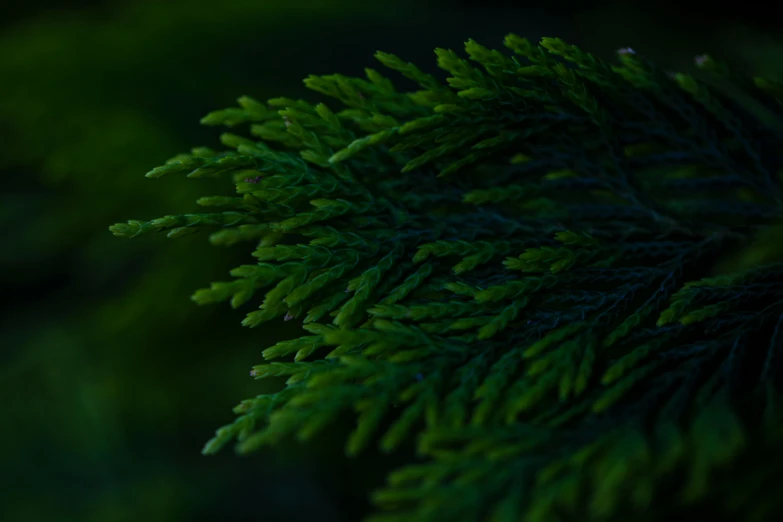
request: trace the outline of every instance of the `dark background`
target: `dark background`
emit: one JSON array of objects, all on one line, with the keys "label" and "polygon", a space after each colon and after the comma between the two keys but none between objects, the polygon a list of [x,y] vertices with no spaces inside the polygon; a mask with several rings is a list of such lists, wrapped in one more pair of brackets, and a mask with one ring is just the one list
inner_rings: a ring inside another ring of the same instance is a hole
[{"label": "dark background", "polygon": [[703,2],[555,2],[379,0],[77,1],[7,2],[0,9],[0,287],[4,309],[0,319],[0,521],[170,522],[181,521],[354,521],[367,511],[366,496],[407,453],[384,458],[372,453],[351,461],[343,456],[343,442],[351,422],[333,428],[308,447],[291,442],[241,459],[227,449],[215,457],[202,457],[199,450],[215,429],[233,419],[231,408],[244,398],[272,391],[281,383],[251,380],[247,370],[261,361],[261,350],[279,340],[300,334],[296,324],[241,328],[240,321],[252,307],[197,307],[188,296],[212,281],[229,280],[228,269],[251,261],[247,247],[215,249],[199,234],[169,241],[163,236],[126,240],[113,237],[106,228],[113,223],[194,211],[197,197],[228,193],[221,183],[177,177],[147,180],[143,173],[195,145],[218,146],[219,129],[200,127],[197,121],[210,110],[231,106],[243,93],[258,98],[311,96],[300,81],[309,74],[361,74],[364,66],[384,70],[372,57],[375,50],[389,51],[434,72],[434,47],[460,49],[469,37],[491,48],[501,48],[504,35],[511,31],[534,40],[555,35],[608,59],[616,48],[630,46],[675,70],[689,69],[694,55],[707,51],[747,72],[783,78],[783,33],[771,7],[752,3],[704,8]]}]

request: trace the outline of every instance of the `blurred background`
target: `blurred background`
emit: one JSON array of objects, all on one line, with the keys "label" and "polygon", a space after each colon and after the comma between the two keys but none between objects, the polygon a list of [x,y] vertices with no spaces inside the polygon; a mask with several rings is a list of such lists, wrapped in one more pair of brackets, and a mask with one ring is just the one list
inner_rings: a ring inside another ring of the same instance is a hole
[{"label": "blurred background", "polygon": [[239,325],[249,308],[197,307],[188,296],[212,281],[229,280],[228,269],[253,261],[246,245],[230,249],[211,248],[204,236],[192,235],[171,241],[162,236],[124,240],[110,235],[109,224],[193,211],[197,197],[231,193],[218,182],[171,177],[147,181],[143,173],[196,145],[217,146],[220,129],[201,127],[197,121],[210,110],[232,106],[243,93],[258,99],[311,96],[300,81],[309,74],[363,74],[364,66],[384,70],[371,56],[377,50],[392,52],[434,73],[434,47],[459,50],[469,37],[490,48],[501,48],[504,35],[511,31],[534,40],[555,35],[608,59],[616,48],[631,46],[673,70],[690,70],[693,57],[706,51],[744,71],[783,79],[783,31],[771,7],[749,4],[704,10],[702,2],[427,0],[187,0],[42,0],[4,3],[0,10],[0,273],[4,307],[0,327],[0,521],[168,522],[191,521],[355,521],[368,511],[367,492],[380,484],[395,460],[373,454],[351,461],[343,456],[344,436],[352,426],[335,426],[314,445],[287,444],[240,459],[229,449],[214,457],[201,457],[200,450],[216,428],[233,420],[232,407],[242,399],[275,390],[276,383],[252,381],[247,372],[268,345],[299,334],[297,324],[270,325],[250,330]]}]

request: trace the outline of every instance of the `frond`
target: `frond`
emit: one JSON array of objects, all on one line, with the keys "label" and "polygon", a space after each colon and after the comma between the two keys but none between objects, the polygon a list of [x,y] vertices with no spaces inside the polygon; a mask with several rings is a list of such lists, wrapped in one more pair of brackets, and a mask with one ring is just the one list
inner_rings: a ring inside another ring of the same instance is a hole
[{"label": "frond", "polygon": [[756,484],[783,477],[781,460],[762,458],[783,445],[778,408],[783,344],[783,256],[771,256],[717,277],[710,271],[716,262],[762,235],[783,245],[777,221],[783,213],[783,108],[777,83],[737,80],[712,59],[700,59],[698,74],[668,76],[643,57],[625,48],[614,66],[556,38],[544,38],[538,46],[511,34],[504,40],[513,56],[467,41],[468,60],[450,50],[436,49],[438,66],[450,74],[445,84],[391,54],[377,53],[380,63],[416,82],[423,90],[403,94],[375,70],[367,69],[367,80],[336,75],[306,78],[305,85],[337,100],[344,110],[279,97],[264,104],[243,96],[237,108],[213,112],[202,121],[208,125],[249,126],[249,137],[224,133],[225,153],[195,148],[147,175],[229,176],[239,197],[201,198],[200,205],[229,207],[223,214],[188,214],[115,225],[111,232],[124,237],[168,230],[171,237],[207,228],[215,245],[258,242],[253,254],[260,262],[232,270],[233,279],[194,293],[199,304],[230,300],[233,307],[255,302],[243,324],[252,327],[280,318],[301,320],[308,335],[265,348],[255,378],[288,376],[285,389],[241,403],[236,422],[219,430],[204,450],[210,454],[234,439],[243,453],[291,436],[310,440],[346,409],[356,413],[357,425],[345,448],[353,456],[373,442],[387,453],[415,435],[428,462],[402,468],[374,498],[383,511],[373,521],[532,521],[649,519],[717,500],[728,513],[752,507],[761,521],[781,512],[778,496]]}]

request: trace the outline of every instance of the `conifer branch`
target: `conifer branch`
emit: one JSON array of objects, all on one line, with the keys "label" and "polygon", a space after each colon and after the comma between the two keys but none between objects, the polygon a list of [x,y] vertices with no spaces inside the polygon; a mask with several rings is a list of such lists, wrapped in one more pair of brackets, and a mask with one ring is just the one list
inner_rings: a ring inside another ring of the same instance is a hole
[{"label": "conifer branch", "polygon": [[451,50],[436,49],[438,66],[449,73],[446,85],[396,56],[380,52],[375,57],[386,67],[416,82],[422,90],[403,94],[376,70],[366,69],[367,80],[339,75],[307,77],[305,85],[340,102],[335,107],[278,97],[264,104],[243,95],[235,108],[212,112],[201,123],[249,128],[245,134],[222,134],[225,153],[198,147],[146,175],[229,176],[239,196],[200,198],[199,205],[229,209],[222,213],[181,215],[114,225],[110,231],[125,238],[166,230],[170,238],[208,228],[214,245],[259,242],[252,252],[259,262],[232,270],[233,281],[217,283],[192,295],[198,304],[230,300],[233,307],[256,303],[243,323],[251,328],[280,318],[301,321],[308,334],[267,347],[253,377],[288,377],[284,389],[241,402],[235,422],[218,430],[203,452],[212,453],[234,440],[243,454],[285,438],[312,439],[343,411],[355,411],[357,425],[346,444],[347,455],[358,455],[371,443],[389,453],[412,437],[427,461],[397,470],[373,497],[380,510],[371,521],[524,521],[658,519],[693,505],[716,503],[729,514],[752,508],[761,521],[781,514],[779,495],[757,484],[783,478],[780,396],[783,352],[783,260],[780,256],[715,277],[712,263],[761,235],[783,244],[778,221],[783,214],[783,90],[774,81],[737,79],[710,57],[698,57],[699,74],[669,76],[631,49],[620,49],[616,66],[555,38],[544,38],[537,46],[514,34],[504,39],[510,55],[467,41],[467,60]]}]

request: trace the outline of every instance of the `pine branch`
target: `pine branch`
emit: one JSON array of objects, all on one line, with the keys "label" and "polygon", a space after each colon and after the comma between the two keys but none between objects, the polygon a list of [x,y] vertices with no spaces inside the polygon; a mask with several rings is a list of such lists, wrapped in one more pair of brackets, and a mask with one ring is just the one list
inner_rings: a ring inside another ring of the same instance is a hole
[{"label": "pine branch", "polygon": [[309,335],[268,346],[251,373],[257,378],[288,376],[285,389],[240,403],[236,422],[220,429],[203,451],[213,453],[234,439],[243,453],[290,436],[311,440],[343,411],[356,411],[357,427],[347,441],[346,454],[357,455],[370,443],[388,453],[413,436],[428,462],[399,469],[373,498],[381,510],[373,521],[525,521],[658,519],[717,502],[727,514],[753,508],[757,520],[775,519],[783,507],[775,491],[757,487],[760,480],[783,479],[780,397],[783,351],[783,260],[779,255],[720,276],[711,274],[712,263],[760,236],[780,245],[783,169],[780,87],[772,81],[737,79],[710,57],[698,57],[699,75],[667,75],[629,48],[618,51],[620,65],[610,65],[556,38],[544,38],[538,47],[513,34],[504,40],[513,56],[467,41],[468,61],[451,50],[436,49],[438,66],[450,74],[445,84],[391,54],[378,52],[379,62],[417,83],[423,90],[402,94],[376,70],[366,69],[367,80],[336,75],[306,78],[305,85],[340,102],[344,110],[279,97],[264,104],[243,96],[238,107],[210,113],[203,124],[248,127],[251,138],[224,133],[225,153],[199,147],[149,172],[148,177],[184,173],[189,177],[230,176],[240,197],[203,197],[198,204],[231,209],[221,214],[187,214],[112,226],[119,237],[167,230],[171,238],[207,227],[218,246],[253,240],[258,263],[233,269],[234,280],[197,291],[192,298],[199,304],[230,300],[233,307],[261,301],[242,323],[250,328],[278,318],[301,320]]}]

